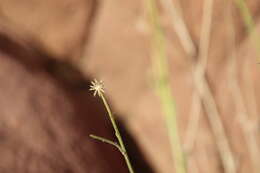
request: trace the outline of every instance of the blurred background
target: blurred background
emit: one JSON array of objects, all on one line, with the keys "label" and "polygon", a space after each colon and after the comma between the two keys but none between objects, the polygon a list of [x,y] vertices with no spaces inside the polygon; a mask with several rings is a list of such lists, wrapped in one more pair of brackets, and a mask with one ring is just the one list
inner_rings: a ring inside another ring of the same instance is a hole
[{"label": "blurred background", "polygon": [[260,95],[259,89],[260,61],[260,47],[259,24],[260,0],[109,0],[0,0],[0,159],[0,173],[103,173],[128,172],[120,154],[111,146],[89,139],[88,134],[95,134],[114,139],[113,132],[102,103],[98,97],[93,97],[89,89],[90,80],[97,79],[104,80],[105,92],[113,111],[119,122],[136,172],[153,173],[256,173],[260,171],[260,121],[259,113]]}]

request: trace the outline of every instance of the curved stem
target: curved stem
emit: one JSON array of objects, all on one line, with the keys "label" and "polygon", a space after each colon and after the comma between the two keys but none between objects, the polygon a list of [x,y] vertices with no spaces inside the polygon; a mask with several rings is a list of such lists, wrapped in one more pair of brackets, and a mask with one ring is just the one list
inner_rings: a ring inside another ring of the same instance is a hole
[{"label": "curved stem", "polygon": [[134,171],[129,158],[127,152],[122,138],[117,125],[113,115],[109,106],[106,100],[104,95],[102,94],[104,93],[100,93],[100,96],[104,104],[109,116],[111,122],[115,132],[115,136],[117,137],[119,143],[120,149],[120,151],[124,157],[125,160],[128,167],[130,173],[134,173]]}]

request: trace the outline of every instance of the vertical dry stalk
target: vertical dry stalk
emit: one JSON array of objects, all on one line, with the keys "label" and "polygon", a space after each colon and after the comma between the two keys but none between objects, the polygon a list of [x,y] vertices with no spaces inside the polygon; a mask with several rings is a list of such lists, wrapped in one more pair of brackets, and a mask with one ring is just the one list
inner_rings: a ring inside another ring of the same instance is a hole
[{"label": "vertical dry stalk", "polygon": [[[195,67],[194,78],[195,84],[199,94],[204,104],[209,120],[211,126],[216,139],[216,141],[225,171],[228,173],[232,173],[236,172],[235,161],[227,138],[225,132],[214,98],[211,92],[207,81],[205,78],[205,69],[206,71],[208,53],[210,36],[211,25],[213,6],[213,0],[206,0],[204,4],[203,23],[201,33],[201,38],[199,48],[199,62]],[[188,31],[184,23],[182,18],[176,13],[171,12],[172,19],[178,21],[174,25],[177,35],[183,40],[187,40],[187,33],[185,37],[182,33],[186,33]],[[164,1],[165,6],[166,8],[175,7],[168,2]],[[183,48],[187,51],[188,55],[191,55],[187,48]],[[196,127],[197,122],[195,122],[193,127]],[[183,32],[177,31],[182,28]],[[196,121],[200,120],[198,116]],[[170,10],[173,11],[178,11],[176,10]],[[176,25],[178,26],[176,29]],[[197,105],[200,106],[200,104]]]},{"label": "vertical dry stalk", "polygon": [[[195,44],[193,42],[187,27],[184,21],[181,8],[178,0],[176,0],[174,5],[173,0],[161,0],[161,3],[164,8],[169,15],[170,15],[173,28],[174,28],[176,33],[180,40],[180,42],[184,50],[193,62],[193,58],[197,55]],[[201,102],[200,98],[196,92],[197,91],[194,91],[191,105],[190,118],[188,122],[188,129],[186,133],[184,142],[185,144],[184,149],[188,152],[192,150],[195,140],[198,127],[199,123],[201,107]]]},{"label": "vertical dry stalk", "polygon": [[247,139],[250,146],[252,161],[256,172],[259,172],[260,168],[259,161],[259,144],[253,142],[257,139],[257,135],[254,133],[257,133],[258,129],[256,128],[259,121],[257,107],[255,90],[254,85],[255,87],[254,82],[252,76],[252,67],[249,62],[249,60],[246,61],[244,65],[244,71],[246,78],[245,82],[246,86],[245,85],[246,98],[248,103],[247,105],[247,109],[249,113],[252,117],[252,119],[247,121],[245,125],[245,129],[250,136],[247,136]]},{"label": "vertical dry stalk", "polygon": [[171,16],[172,20],[171,20],[173,27],[176,31],[177,35],[178,36],[183,47],[185,51],[188,55],[192,57],[195,56],[196,52],[196,49],[189,32],[183,19],[182,12],[181,8],[177,0],[175,4],[174,4],[172,0],[161,0],[161,3],[170,16]]},{"label": "vertical dry stalk", "polygon": [[[187,27],[184,21],[181,8],[178,0],[174,1],[176,2],[174,4],[172,0],[161,0],[161,3],[164,8],[169,15],[170,15],[173,28],[174,28],[176,33],[180,40],[180,42],[184,50],[190,58],[190,60],[194,60],[193,59],[196,55],[197,54],[195,44],[194,44]],[[187,134],[185,136],[185,145],[184,147],[187,152],[191,151],[193,147],[196,136],[199,123],[201,107],[201,102],[200,98],[196,92],[197,91],[194,91],[193,96],[191,107],[190,118],[188,124]]]},{"label": "vertical dry stalk", "polygon": [[231,43],[231,50],[233,50],[233,54],[230,56],[229,65],[229,73],[230,83],[229,81],[230,88],[236,107],[237,113],[237,117],[241,125],[241,127],[249,152],[250,157],[254,167],[254,172],[257,173],[260,169],[260,154],[258,145],[257,138],[254,132],[254,129],[250,128],[255,125],[249,119],[248,111],[247,110],[244,99],[243,98],[241,89],[238,82],[237,75],[237,65],[235,41],[235,31],[233,27],[234,22],[233,21],[232,11],[231,7],[232,3],[229,3],[229,13],[228,15],[230,23]]},{"label": "vertical dry stalk", "polygon": [[199,125],[201,114],[201,110],[202,106],[201,103],[201,99],[196,90],[194,90],[192,95],[192,99],[191,106],[190,110],[188,123],[184,142],[185,146],[184,147],[186,152],[189,153],[193,150],[199,127]]},{"label": "vertical dry stalk", "polygon": [[215,136],[216,142],[220,155],[224,169],[226,173],[236,173],[236,168],[233,154],[230,147],[227,136],[226,136],[224,128],[213,96],[211,92],[207,82],[204,78],[207,65],[208,52],[210,39],[211,24],[212,20],[213,6],[213,0],[206,0],[204,4],[203,11],[203,20],[201,32],[201,38],[199,48],[199,61],[196,67],[195,76],[195,84],[203,101],[209,120],[209,122],[212,128],[213,132]]},{"label": "vertical dry stalk", "polygon": [[[252,15],[249,8],[247,7],[246,2],[245,0],[235,0],[236,4],[239,8],[243,19],[247,29],[248,34],[250,34],[250,38],[252,39],[252,43],[255,47],[256,51],[256,54],[258,58],[259,61],[260,57],[260,45],[259,34],[256,30],[255,27],[255,23],[253,19]],[[247,90],[247,96],[249,101],[248,108],[249,106],[248,110],[253,117],[258,119],[255,120],[256,123],[259,120],[258,115],[257,105],[256,100],[256,95],[254,85],[254,80],[251,80],[253,79],[248,77],[248,76],[252,76],[251,72],[251,68],[249,65],[248,60],[245,64],[246,80],[248,81],[244,82],[248,85],[246,86]],[[250,130],[254,130],[256,129],[252,129]],[[255,127],[255,126],[256,125],[252,126]]]},{"label": "vertical dry stalk", "polygon": [[219,112],[218,112],[214,98],[206,82],[203,78],[196,77],[196,85],[199,93],[203,101],[204,106],[208,116],[209,121],[213,131],[218,149],[222,162],[224,168],[226,173],[234,173],[236,172],[236,168],[233,154],[230,148],[230,147],[227,136],[226,136],[222,122],[220,118]]},{"label": "vertical dry stalk", "polygon": [[[260,169],[260,164],[259,166],[260,161],[260,157],[259,147],[255,133],[255,129],[251,127],[255,126],[254,124],[249,118],[248,112],[243,98],[241,89],[236,78],[236,72],[237,74],[236,66],[236,62],[230,62],[230,81],[229,83],[231,90],[232,95],[235,102],[236,107],[237,111],[237,117],[241,126],[242,131],[246,141],[250,156],[252,162],[254,167],[255,172],[258,172]],[[231,55],[231,59],[235,59],[235,55]],[[237,61],[235,60],[230,60],[233,61]]]}]

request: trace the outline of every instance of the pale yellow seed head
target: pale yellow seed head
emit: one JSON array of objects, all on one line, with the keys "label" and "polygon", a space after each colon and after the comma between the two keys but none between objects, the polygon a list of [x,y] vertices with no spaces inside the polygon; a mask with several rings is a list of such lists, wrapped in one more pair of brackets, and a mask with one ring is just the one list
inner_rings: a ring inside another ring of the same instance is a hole
[{"label": "pale yellow seed head", "polygon": [[95,97],[97,93],[99,97],[100,95],[101,97],[102,93],[104,93],[104,86],[103,81],[100,80],[99,82],[97,79],[95,79],[91,82],[90,89],[88,90],[94,91],[94,95]]}]

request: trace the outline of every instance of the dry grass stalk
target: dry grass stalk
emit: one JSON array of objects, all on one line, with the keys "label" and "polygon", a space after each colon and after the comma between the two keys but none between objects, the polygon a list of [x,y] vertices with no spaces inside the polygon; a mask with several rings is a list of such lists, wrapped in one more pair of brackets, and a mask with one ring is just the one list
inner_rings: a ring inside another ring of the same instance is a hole
[{"label": "dry grass stalk", "polygon": [[233,154],[230,147],[224,128],[221,118],[216,105],[214,97],[210,90],[210,88],[204,76],[206,71],[207,63],[208,52],[210,39],[210,35],[212,19],[213,7],[213,0],[206,0],[204,4],[203,13],[203,20],[201,34],[201,38],[199,48],[199,61],[196,67],[195,76],[195,84],[203,101],[209,120],[209,122],[212,128],[213,132],[215,136],[216,142],[220,155],[224,169],[226,173],[236,173],[236,168]]},{"label": "dry grass stalk", "polygon": [[[232,173],[236,172],[236,169],[233,154],[230,148],[228,140],[226,136],[224,128],[213,96],[210,90],[209,84],[205,78],[205,72],[206,70],[208,53],[210,37],[211,25],[213,6],[213,0],[206,0],[204,6],[203,21],[201,33],[201,38],[199,48],[199,61],[197,65],[195,65],[194,82],[200,98],[202,100],[206,110],[209,120],[211,126],[216,139],[217,146],[221,157],[224,168],[227,173]],[[171,15],[174,22],[174,27],[177,34],[181,40],[181,36],[185,36],[187,42],[193,44],[191,40],[189,36],[188,30],[181,15],[181,10],[179,7],[178,9],[173,5],[172,1],[164,0],[166,1],[162,1],[164,6]],[[198,127],[199,117],[200,104],[194,103],[198,106],[194,110],[199,111],[194,115],[196,115],[194,123],[189,126],[193,128]],[[195,53],[191,53],[190,49],[182,42],[182,45],[188,54],[192,58]],[[192,146],[193,140],[189,140],[188,146]],[[193,134],[195,137],[196,129],[195,129]],[[198,100],[197,97],[193,99]],[[187,129],[191,131],[191,128]],[[190,47],[195,47],[194,45]]]},{"label": "dry grass stalk", "polygon": [[[228,16],[230,21],[231,37],[231,50],[234,50],[232,55],[230,56],[229,63],[229,79],[230,90],[232,94],[234,102],[235,102],[237,113],[237,118],[241,126],[242,131],[245,138],[245,139],[251,160],[253,164],[255,172],[258,172],[260,169],[260,164],[259,166],[260,160],[260,154],[258,146],[257,138],[254,132],[254,129],[250,128],[255,125],[249,119],[249,115],[246,106],[245,101],[243,97],[241,87],[240,89],[239,83],[237,77],[238,72],[237,69],[237,65],[235,41],[235,31],[233,27],[234,23],[232,14],[231,3],[229,3],[229,12]],[[252,97],[250,98],[256,100],[254,99],[256,98]],[[253,109],[256,110],[255,106]]]},{"label": "dry grass stalk", "polygon": [[193,42],[189,32],[185,23],[183,19],[182,12],[181,8],[177,0],[175,3],[175,5],[172,0],[161,0],[161,3],[165,9],[172,19],[171,21],[174,29],[175,29],[177,34],[184,49],[187,54],[192,57],[196,55],[196,48]]},{"label": "dry grass stalk", "polygon": [[194,90],[192,95],[191,110],[189,114],[189,119],[185,136],[184,144],[184,148],[187,153],[188,153],[192,152],[196,140],[199,127],[199,125],[201,114],[201,110],[202,106],[201,103],[201,99],[196,90]]}]

